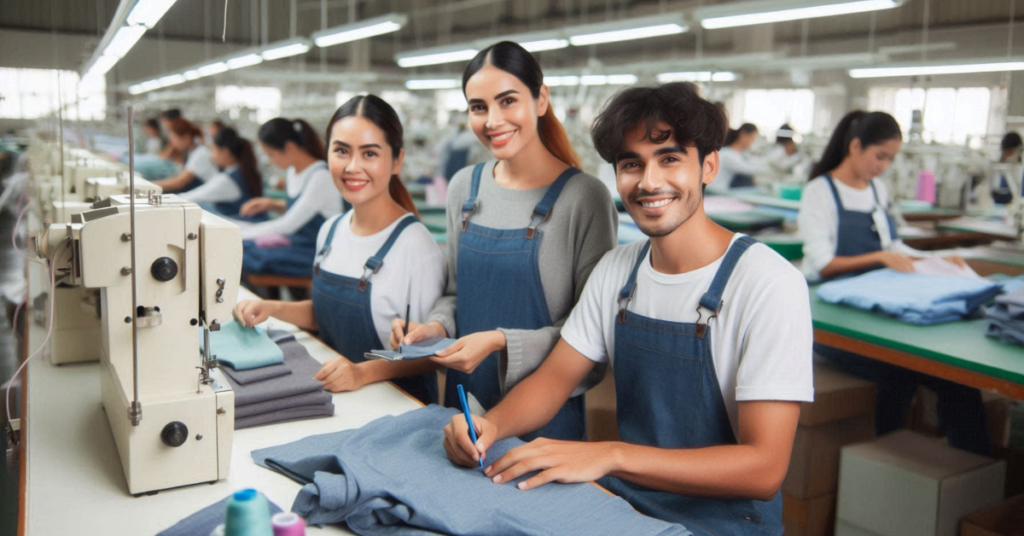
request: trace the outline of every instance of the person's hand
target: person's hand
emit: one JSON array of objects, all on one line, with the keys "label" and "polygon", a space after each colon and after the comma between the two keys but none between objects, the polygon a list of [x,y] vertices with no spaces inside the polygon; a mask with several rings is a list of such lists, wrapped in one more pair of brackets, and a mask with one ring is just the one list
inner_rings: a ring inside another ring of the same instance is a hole
[{"label": "person's hand", "polygon": [[244,300],[238,303],[233,310],[232,313],[236,321],[246,327],[254,327],[258,324],[262,323],[275,314],[278,302],[270,300],[255,299],[253,300]]},{"label": "person's hand", "polygon": [[963,268],[967,267],[966,261],[962,257],[958,255],[945,256],[944,259],[957,265]]},{"label": "person's hand", "polygon": [[496,438],[497,434],[496,426],[484,417],[472,415],[478,439],[475,445],[470,437],[467,423],[463,412],[453,416],[449,424],[445,427],[443,442],[447,457],[454,463],[466,467],[478,467],[480,458],[486,460],[486,450]]},{"label": "person's hand", "polygon": [[258,197],[250,200],[243,204],[239,211],[239,215],[245,217],[253,216],[261,214],[269,210],[273,203],[272,198],[262,197]]},{"label": "person's hand", "polygon": [[391,334],[389,340],[390,347],[394,350],[398,350],[401,344],[408,345],[421,340],[433,337],[446,337],[447,333],[444,327],[438,321],[432,321],[425,324],[421,324],[410,322],[408,326],[409,330],[407,334],[403,332],[405,325],[404,319],[396,318],[391,322]]},{"label": "person's hand", "polygon": [[506,347],[505,335],[500,331],[494,330],[492,331],[480,332],[465,336],[459,339],[449,347],[439,351],[429,359],[446,367],[469,374],[473,372],[487,356]]},{"label": "person's hand", "polygon": [[353,391],[357,390],[363,386],[363,376],[360,368],[343,356],[338,356],[324,364],[320,370],[313,378],[323,383],[323,388],[332,392],[338,392]]},{"label": "person's hand", "polygon": [[898,272],[909,273],[914,271],[913,263],[914,259],[906,255],[900,253],[884,251],[877,252],[878,258],[878,262],[886,267]]},{"label": "person's hand", "polygon": [[594,442],[564,441],[539,438],[527,444],[513,449],[491,465],[486,467],[484,472],[496,484],[511,482],[526,474],[539,471],[537,474],[519,483],[517,487],[522,490],[532,489],[551,482],[570,483],[592,482],[608,474],[613,470],[615,462],[615,444],[608,442]]}]

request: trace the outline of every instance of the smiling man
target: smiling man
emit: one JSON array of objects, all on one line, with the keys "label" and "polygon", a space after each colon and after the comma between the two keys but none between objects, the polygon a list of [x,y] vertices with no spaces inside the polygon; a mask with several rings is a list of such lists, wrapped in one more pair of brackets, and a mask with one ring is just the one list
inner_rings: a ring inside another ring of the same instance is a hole
[{"label": "smiling man", "polygon": [[602,157],[615,165],[618,190],[629,214],[650,240],[621,246],[606,254],[595,268],[550,357],[483,417],[474,417],[480,436],[475,446],[469,438],[465,418],[455,417],[445,430],[445,450],[455,463],[472,467],[494,441],[538,429],[554,415],[582,379],[599,363],[610,362],[615,375],[620,442],[589,443],[538,439],[487,465],[484,472],[499,485],[536,471],[540,472],[517,484],[524,491],[551,482],[582,482],[596,480],[646,514],[684,525],[695,534],[782,534],[780,486],[788,467],[801,401],[812,401],[812,334],[807,285],[799,272],[765,245],[717,226],[703,211],[703,190],[718,174],[718,153],[726,127],[725,115],[690,83],[625,89],[614,97],[592,127],[593,142]]}]

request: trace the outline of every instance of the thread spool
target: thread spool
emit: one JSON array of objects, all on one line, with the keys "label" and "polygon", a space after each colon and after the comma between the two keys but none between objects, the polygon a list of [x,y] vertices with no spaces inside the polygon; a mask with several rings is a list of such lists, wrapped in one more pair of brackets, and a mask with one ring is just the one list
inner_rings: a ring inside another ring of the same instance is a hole
[{"label": "thread spool", "polygon": [[276,514],[271,518],[271,522],[273,529],[274,536],[305,536],[305,523],[303,519],[297,515],[289,512],[290,513],[280,513]]},{"label": "thread spool", "polygon": [[225,536],[274,536],[270,520],[270,509],[266,498],[254,489],[244,489],[234,493],[228,502],[225,523]]}]

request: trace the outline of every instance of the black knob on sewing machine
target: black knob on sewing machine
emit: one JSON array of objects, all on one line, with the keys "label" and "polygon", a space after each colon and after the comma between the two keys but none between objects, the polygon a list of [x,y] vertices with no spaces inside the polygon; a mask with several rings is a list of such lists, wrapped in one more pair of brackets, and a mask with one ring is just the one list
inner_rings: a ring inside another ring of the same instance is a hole
[{"label": "black knob on sewing machine", "polygon": [[188,430],[186,425],[178,421],[174,421],[166,425],[161,432],[161,440],[167,445],[173,447],[178,447],[184,444],[188,437]]},{"label": "black knob on sewing machine", "polygon": [[163,282],[171,281],[178,274],[178,268],[176,263],[171,259],[167,257],[162,257],[153,262],[151,269],[151,273],[156,280]]}]

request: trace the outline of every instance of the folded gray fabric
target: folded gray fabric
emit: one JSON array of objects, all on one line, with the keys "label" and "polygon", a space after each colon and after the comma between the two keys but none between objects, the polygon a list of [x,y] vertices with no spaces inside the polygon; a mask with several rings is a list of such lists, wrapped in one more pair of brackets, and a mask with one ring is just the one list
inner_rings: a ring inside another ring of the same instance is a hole
[{"label": "folded gray fabric", "polygon": [[322,383],[312,377],[321,369],[321,364],[311,357],[306,349],[295,340],[279,343],[284,355],[284,365],[292,372],[290,374],[263,381],[245,384],[241,384],[234,380],[228,375],[226,379],[235,391],[235,407],[268,401],[311,392],[318,392],[322,390]]},{"label": "folded gray fabric", "polygon": [[334,415],[335,408],[332,402],[318,405],[293,407],[241,418],[236,417],[235,422],[235,429],[237,430],[256,426],[317,417],[326,417]]},{"label": "folded gray fabric", "polygon": [[[226,508],[230,496],[185,518],[169,528],[157,534],[157,536],[207,536],[221,524],[225,523],[226,515]],[[271,515],[282,512],[281,508],[268,499]]]},{"label": "folded gray fabric", "polygon": [[284,342],[296,340],[294,333],[283,330],[277,329],[268,329],[267,332],[268,337],[274,342],[280,344]]},{"label": "folded gray fabric", "polygon": [[237,419],[295,407],[324,405],[332,402],[332,395],[325,391],[315,391],[277,399],[240,406],[236,405],[235,410],[235,418]]},{"label": "folded gray fabric", "polygon": [[286,375],[291,374],[291,371],[285,364],[275,365],[240,371],[226,364],[224,364],[219,368],[228,376],[241,385],[246,385],[250,383],[271,379]]},{"label": "folded gray fabric", "polygon": [[[376,420],[359,429],[309,437],[289,444],[253,451],[254,461],[306,485],[300,491],[291,509],[312,524],[320,525],[346,522],[351,530],[362,535],[403,535],[468,534],[480,536],[577,534],[616,535],[692,535],[686,528],[639,514],[626,501],[589,484],[549,484],[524,493],[512,483],[496,485],[477,468],[459,468],[446,459],[442,443],[442,429],[458,411],[433,405],[395,417],[387,416]],[[523,442],[513,437],[494,444],[487,452],[492,461]]]}]

